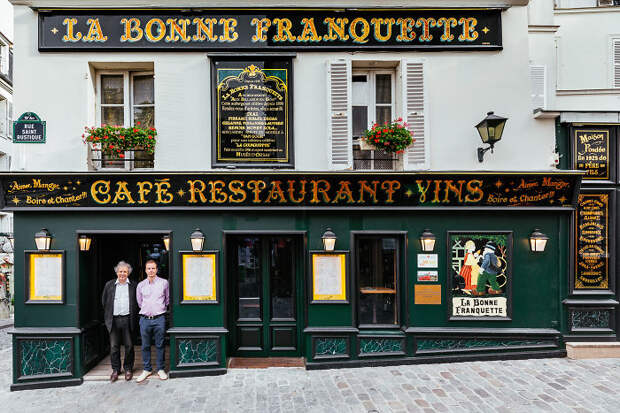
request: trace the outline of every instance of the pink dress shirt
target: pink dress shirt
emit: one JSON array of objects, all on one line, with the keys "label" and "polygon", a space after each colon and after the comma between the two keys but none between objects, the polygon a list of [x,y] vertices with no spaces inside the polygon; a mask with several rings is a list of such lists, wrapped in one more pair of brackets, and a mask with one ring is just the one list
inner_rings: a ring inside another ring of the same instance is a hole
[{"label": "pink dress shirt", "polygon": [[156,316],[165,313],[169,302],[169,285],[167,280],[156,276],[151,284],[147,277],[137,285],[136,295],[138,306],[141,308],[139,314],[147,316]]}]

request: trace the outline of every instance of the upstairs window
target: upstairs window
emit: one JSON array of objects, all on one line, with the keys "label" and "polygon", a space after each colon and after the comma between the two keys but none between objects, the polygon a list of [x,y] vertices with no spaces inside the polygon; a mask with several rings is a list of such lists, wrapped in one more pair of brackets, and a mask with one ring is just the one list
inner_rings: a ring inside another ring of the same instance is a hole
[{"label": "upstairs window", "polygon": [[[98,96],[97,107],[98,124],[103,125],[116,125],[126,127],[138,125],[145,127],[155,127],[154,94],[154,76],[152,72],[106,71],[98,72],[97,83]],[[154,156],[140,149],[125,152],[123,159],[112,157],[100,151],[96,151],[94,158],[96,168],[118,168],[125,169],[154,168]]]}]

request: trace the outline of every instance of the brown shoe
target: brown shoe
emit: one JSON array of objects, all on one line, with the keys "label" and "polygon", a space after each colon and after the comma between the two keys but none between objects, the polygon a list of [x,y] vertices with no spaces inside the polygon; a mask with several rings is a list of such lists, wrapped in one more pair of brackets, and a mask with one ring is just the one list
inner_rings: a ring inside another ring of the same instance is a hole
[{"label": "brown shoe", "polygon": [[495,290],[491,288],[489,288],[489,294],[496,295],[502,294],[502,291],[500,290]]},{"label": "brown shoe", "polygon": [[119,373],[117,371],[113,371],[111,375],[110,376],[110,383],[115,383],[113,382],[117,381]]},{"label": "brown shoe", "polygon": [[133,372],[131,371],[125,371],[125,379],[126,381],[130,381],[131,380],[133,376]]}]

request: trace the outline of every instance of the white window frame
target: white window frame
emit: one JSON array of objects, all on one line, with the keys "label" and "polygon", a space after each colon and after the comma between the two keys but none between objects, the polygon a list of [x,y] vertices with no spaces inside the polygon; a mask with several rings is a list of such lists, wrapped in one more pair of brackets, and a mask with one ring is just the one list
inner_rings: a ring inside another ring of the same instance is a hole
[{"label": "white window frame", "polygon": [[[376,120],[376,108],[379,106],[385,107],[389,106],[391,110],[391,121],[399,116],[396,115],[396,80],[397,72],[396,68],[392,69],[370,69],[352,68],[352,78],[359,75],[366,75],[369,94],[367,105],[367,122],[366,129],[370,129]],[[391,77],[391,104],[379,103],[376,102],[376,76],[381,74],[389,74]],[[396,154],[392,154],[392,169],[379,169],[375,168],[375,161],[387,161],[384,159],[375,159],[375,150],[368,150],[371,152],[370,163],[370,168],[358,169],[355,168],[355,158],[353,155],[353,170],[364,171],[395,171],[402,170],[402,156]],[[354,154],[356,149],[360,142],[359,138],[351,136],[351,140],[353,147]],[[351,113],[353,106],[357,106],[352,98],[351,105]],[[356,83],[352,81],[352,95],[353,93],[353,84]]]},{"label": "white window frame", "polygon": [[9,45],[0,39],[0,73],[5,74],[3,75],[8,75],[9,71]]},{"label": "white window frame", "polygon": [[[138,76],[151,75],[155,78],[154,71],[109,70],[98,70],[96,76],[96,89],[95,93],[96,107],[96,125],[102,125],[102,107],[118,107],[122,105],[118,104],[102,104],[103,97],[101,80],[102,76],[109,75],[123,75],[123,125],[118,125],[126,128],[134,126],[134,122],[133,107],[151,107],[155,108],[155,103],[147,105],[134,105],[133,100],[134,77]],[[155,168],[135,168],[133,160],[134,158],[134,151],[125,151],[125,156],[124,161],[125,167],[120,168],[108,167],[102,167],[102,152],[99,150],[93,150],[93,156],[100,160],[93,162],[95,169],[99,170],[103,169],[107,171],[123,170],[152,170]]]}]

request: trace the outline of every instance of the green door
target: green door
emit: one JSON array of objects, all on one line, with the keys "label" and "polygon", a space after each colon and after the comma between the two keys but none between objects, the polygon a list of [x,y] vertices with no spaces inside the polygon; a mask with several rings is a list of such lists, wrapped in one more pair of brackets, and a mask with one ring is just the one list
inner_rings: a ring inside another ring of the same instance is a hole
[{"label": "green door", "polygon": [[231,356],[256,357],[301,356],[301,320],[303,300],[303,289],[301,277],[303,262],[300,248],[302,243],[300,237],[290,236],[247,236],[233,236],[227,244],[229,290],[232,300],[230,308],[231,346]]}]

